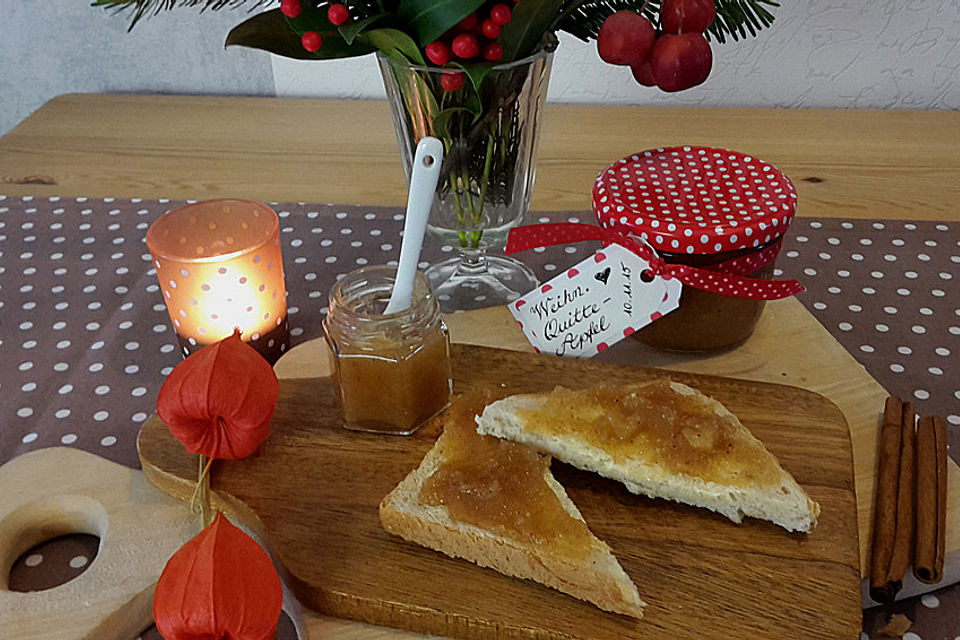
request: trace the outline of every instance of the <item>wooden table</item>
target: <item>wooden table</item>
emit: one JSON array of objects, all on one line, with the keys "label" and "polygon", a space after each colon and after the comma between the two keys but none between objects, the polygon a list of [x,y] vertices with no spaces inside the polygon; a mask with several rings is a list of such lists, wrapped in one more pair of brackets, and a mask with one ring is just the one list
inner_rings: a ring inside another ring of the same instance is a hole
[{"label": "wooden table", "polygon": [[[402,205],[406,192],[386,104],[377,102],[102,95],[70,95],[57,97],[0,140],[0,192],[10,195],[169,198],[239,197],[264,200]],[[853,218],[959,219],[955,206],[960,199],[960,149],[960,113],[549,106],[545,120],[533,209],[589,209],[589,193],[595,175],[614,159],[643,148],[680,142],[734,148],[764,158],[784,170],[798,185],[801,214]],[[716,357],[665,355],[634,346],[617,351],[619,360],[693,371],[792,384],[821,392],[842,407],[852,430],[858,494],[862,567],[868,551],[876,444],[876,422],[885,392],[794,299],[771,304],[755,338],[742,348]],[[455,340],[513,348],[529,347],[503,308],[452,316],[450,322]],[[347,631],[362,638],[406,635],[338,620],[309,619],[311,629]],[[794,345],[785,349],[774,327],[789,325]],[[810,342],[828,347],[814,353],[803,347]],[[299,356],[295,349],[281,366]],[[960,482],[955,464],[951,482]]]}]

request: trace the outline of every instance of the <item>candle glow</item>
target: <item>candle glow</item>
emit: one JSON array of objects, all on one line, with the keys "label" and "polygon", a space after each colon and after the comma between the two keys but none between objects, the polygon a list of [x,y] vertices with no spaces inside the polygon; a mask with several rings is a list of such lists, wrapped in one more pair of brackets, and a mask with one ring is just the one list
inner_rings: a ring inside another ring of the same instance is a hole
[{"label": "candle glow", "polygon": [[213,200],[188,205],[168,212],[153,224],[147,234],[147,241],[167,308],[176,333],[192,347],[212,344],[240,329],[244,340],[256,344],[262,337],[286,325],[286,303],[278,218],[272,210],[259,203],[237,200]]}]

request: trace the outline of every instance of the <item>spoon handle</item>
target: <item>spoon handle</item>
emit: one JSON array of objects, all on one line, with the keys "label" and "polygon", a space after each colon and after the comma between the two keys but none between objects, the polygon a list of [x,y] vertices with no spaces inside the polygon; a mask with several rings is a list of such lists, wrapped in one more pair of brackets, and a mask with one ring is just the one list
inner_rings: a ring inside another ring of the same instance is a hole
[{"label": "spoon handle", "polygon": [[424,137],[418,143],[412,168],[401,249],[395,285],[384,313],[394,313],[408,309],[411,303],[414,281],[428,218],[432,205],[443,157],[443,144],[435,137]]}]

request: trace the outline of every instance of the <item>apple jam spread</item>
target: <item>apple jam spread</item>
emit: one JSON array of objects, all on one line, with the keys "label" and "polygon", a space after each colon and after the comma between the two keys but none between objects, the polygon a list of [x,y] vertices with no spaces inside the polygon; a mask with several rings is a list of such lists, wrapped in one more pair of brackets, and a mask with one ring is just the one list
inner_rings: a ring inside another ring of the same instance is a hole
[{"label": "apple jam spread", "polygon": [[331,289],[329,310],[324,321],[325,336],[331,349],[345,428],[382,433],[410,434],[448,405],[451,389],[448,334],[436,300],[425,277],[417,273],[411,305],[408,309],[396,313],[384,314],[393,286],[395,271],[393,267],[375,266],[356,270],[346,275]]},{"label": "apple jam spread", "polygon": [[443,463],[425,482],[421,490],[421,500],[427,504],[446,507],[452,520],[497,532],[504,537],[530,544],[549,545],[555,552],[571,558],[582,559],[589,556],[593,537],[583,521],[570,515],[548,482],[552,475],[549,470],[550,458],[540,454],[526,445],[477,434],[474,416],[482,410],[484,402],[459,400],[454,403],[444,416]]},{"label": "apple jam spread", "polygon": [[554,388],[542,408],[519,410],[519,418],[525,421],[527,430],[539,433],[580,437],[606,452],[619,464],[631,459],[664,467],[669,473],[680,473],[710,481],[736,486],[779,483],[776,465],[769,465],[769,454],[747,431],[729,416],[719,415],[700,397],[677,392],[666,379],[651,383],[629,387],[603,387],[581,391],[574,391],[561,387]]}]

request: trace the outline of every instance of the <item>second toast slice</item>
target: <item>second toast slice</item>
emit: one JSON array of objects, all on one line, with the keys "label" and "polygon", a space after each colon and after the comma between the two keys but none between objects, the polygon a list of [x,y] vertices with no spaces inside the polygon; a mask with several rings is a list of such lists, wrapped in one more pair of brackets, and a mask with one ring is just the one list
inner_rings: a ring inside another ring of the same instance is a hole
[{"label": "second toast slice", "polygon": [[809,531],[815,528],[819,507],[770,453],[724,405],[683,384],[660,379],[654,382],[574,391],[559,387],[550,393],[514,395],[488,405],[477,419],[478,432],[528,444],[569,464],[624,483],[631,492],[712,509],[739,523],[745,515],[769,520],[791,531]]}]

